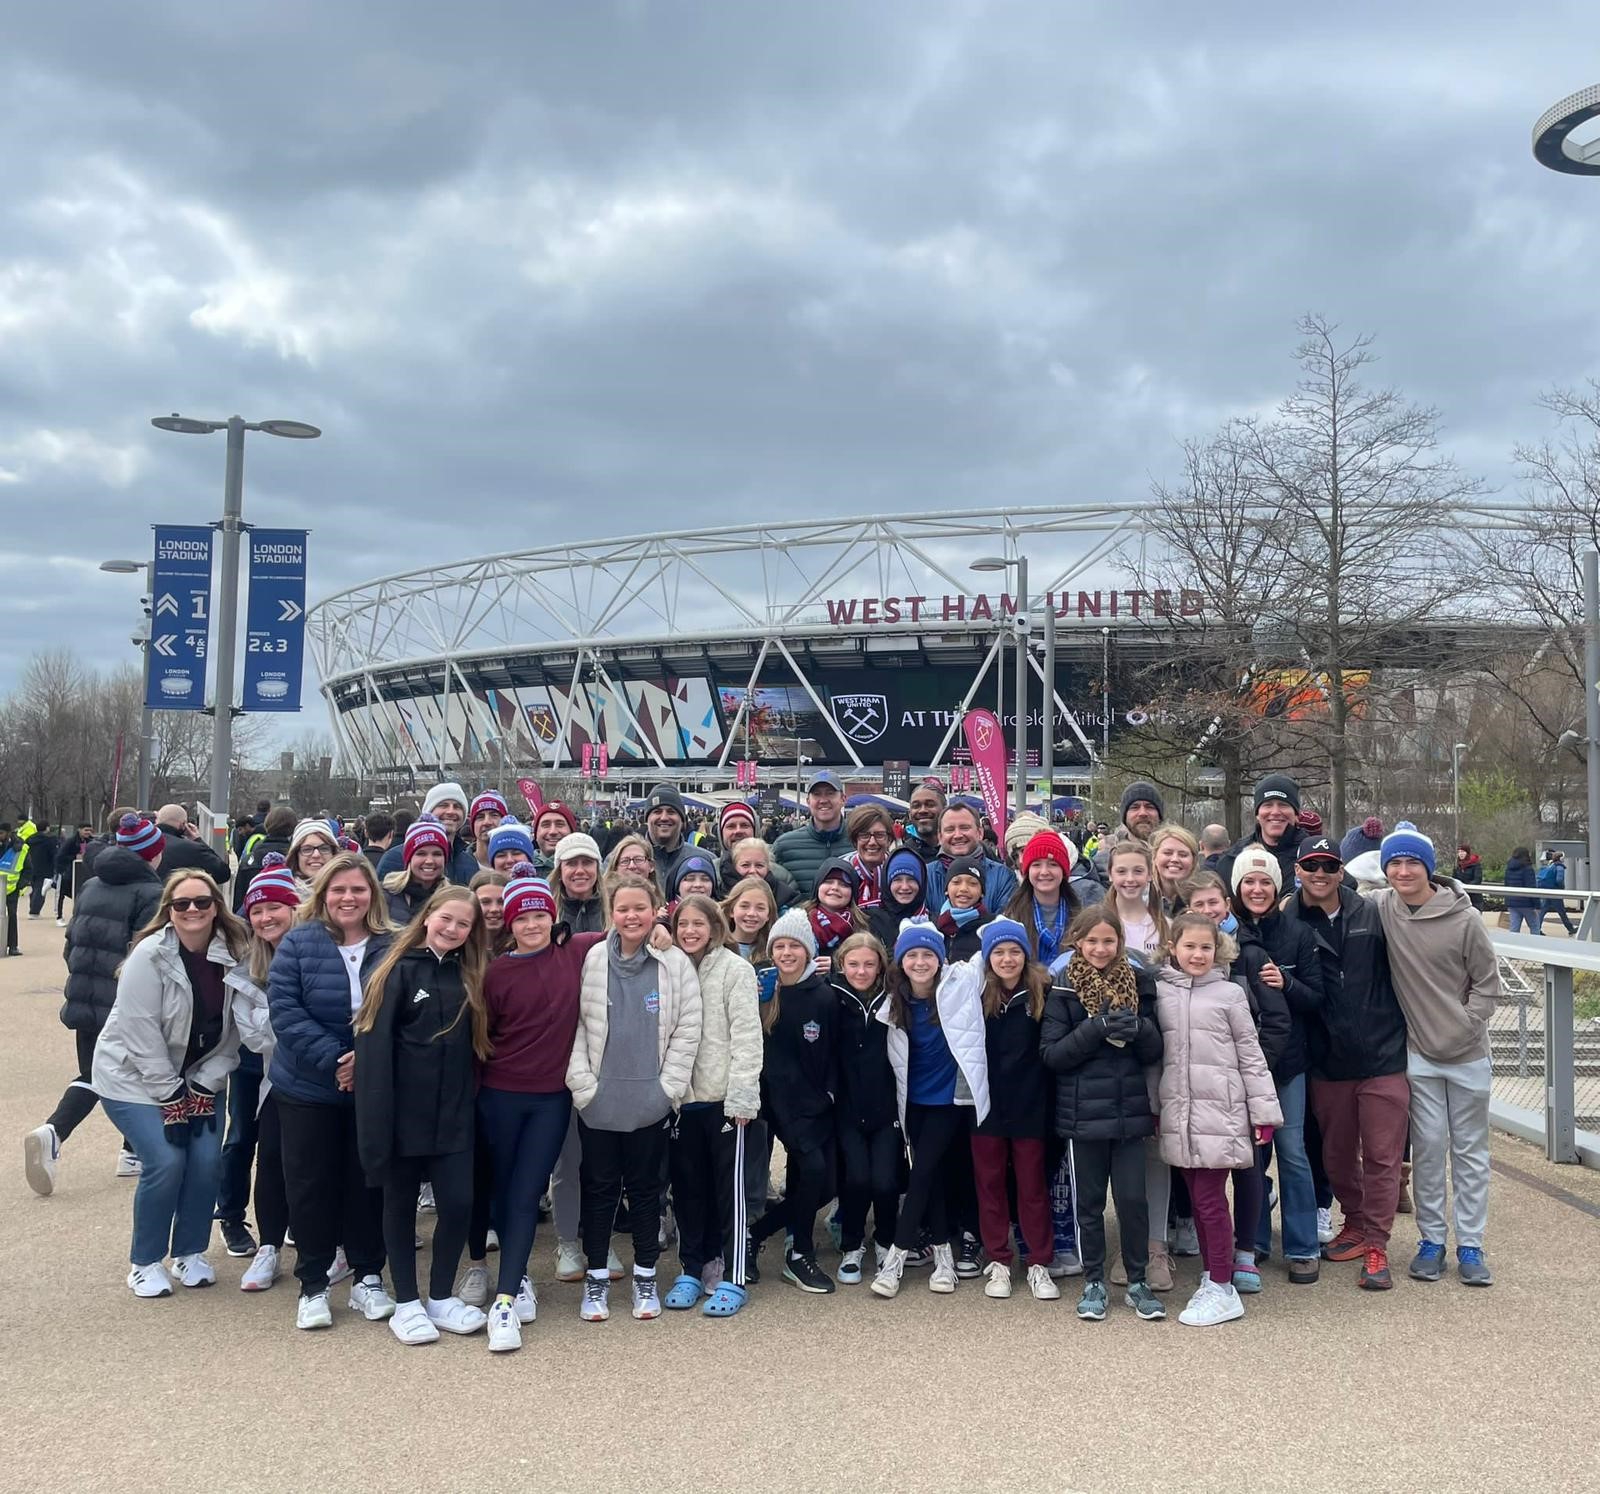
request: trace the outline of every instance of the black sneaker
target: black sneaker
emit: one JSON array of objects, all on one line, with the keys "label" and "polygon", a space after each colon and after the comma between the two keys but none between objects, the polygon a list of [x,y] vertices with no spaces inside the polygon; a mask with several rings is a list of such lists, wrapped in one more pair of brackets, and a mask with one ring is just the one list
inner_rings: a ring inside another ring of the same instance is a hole
[{"label": "black sneaker", "polygon": [[821,1269],[813,1256],[788,1252],[785,1257],[783,1279],[810,1293],[825,1294],[833,1293],[836,1289],[834,1279]]},{"label": "black sneaker", "polygon": [[242,1219],[224,1219],[219,1221],[220,1231],[224,1240],[227,1254],[232,1257],[248,1257],[256,1255],[258,1244]]},{"label": "black sneaker", "polygon": [[969,1233],[963,1233],[955,1265],[957,1277],[964,1279],[974,1279],[982,1274],[982,1251],[980,1242]]},{"label": "black sneaker", "polygon": [[761,1279],[759,1261],[762,1244],[752,1236],[747,1236],[746,1248],[745,1279],[746,1285],[758,1284]]},{"label": "black sneaker", "polygon": [[927,1242],[923,1242],[914,1249],[909,1251],[904,1264],[906,1269],[917,1268],[926,1268],[932,1266],[934,1258],[932,1245]]}]

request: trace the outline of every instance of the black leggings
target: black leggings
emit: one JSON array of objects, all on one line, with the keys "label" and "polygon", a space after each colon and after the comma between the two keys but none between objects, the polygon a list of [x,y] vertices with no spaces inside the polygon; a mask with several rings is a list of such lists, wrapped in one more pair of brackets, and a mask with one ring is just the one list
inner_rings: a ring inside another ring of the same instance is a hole
[{"label": "black leggings", "polygon": [[416,1265],[416,1207],[421,1182],[432,1182],[436,1206],[436,1220],[433,1234],[429,1298],[435,1301],[451,1297],[468,1227],[472,1202],[473,1152],[468,1150],[431,1157],[392,1158],[383,1183],[383,1231],[397,1303],[419,1300]]},{"label": "black leggings", "polygon": [[497,1293],[514,1297],[527,1270],[539,1217],[539,1200],[544,1193],[568,1132],[571,1110],[570,1092],[526,1093],[484,1087],[477,1096],[478,1139],[491,1158],[494,1183],[493,1210],[501,1245]]},{"label": "black leggings", "polygon": [[832,1148],[831,1142],[819,1145],[792,1144],[780,1136],[785,1144],[786,1162],[785,1198],[767,1209],[756,1227],[756,1237],[759,1242],[785,1229],[793,1236],[792,1247],[794,1254],[808,1256],[814,1253],[816,1215],[830,1195]]},{"label": "black leggings", "polygon": [[1105,1210],[1108,1180],[1115,1206],[1123,1261],[1130,1284],[1144,1281],[1147,1272],[1150,1228],[1145,1183],[1145,1144],[1142,1138],[1128,1139],[1076,1139],[1072,1142],[1075,1180],[1079,1252],[1087,1282],[1103,1281],[1106,1261]]},{"label": "black leggings", "polygon": [[669,1163],[682,1273],[699,1279],[710,1260],[724,1259],[724,1279],[735,1285],[745,1285],[747,1224],[745,1184],[745,1149],[748,1128],[725,1116],[721,1102],[683,1107],[672,1128]]},{"label": "black leggings", "polygon": [[474,1150],[473,1196],[466,1245],[468,1260],[484,1261],[487,1253],[487,1236],[490,1228],[501,1229],[496,1208],[494,1184],[494,1162],[487,1140],[480,1127],[475,1133]]},{"label": "black leggings", "polygon": [[842,1250],[849,1251],[863,1248],[868,1207],[873,1209],[875,1243],[885,1247],[893,1243],[899,1211],[899,1184],[905,1144],[898,1125],[891,1123],[869,1132],[847,1125],[839,1126],[838,1143],[842,1173],[839,1182],[839,1218]]},{"label": "black leggings", "polygon": [[[384,1264],[384,1192],[368,1186],[357,1149],[355,1111],[350,1105],[295,1101],[280,1093],[276,1097],[281,1133],[283,1169],[297,1256],[295,1272],[303,1296],[327,1291],[329,1270],[341,1243],[356,1281],[381,1272]],[[414,1232],[404,1236],[408,1251],[414,1252]],[[415,1186],[411,1204],[414,1217]]]},{"label": "black leggings", "polygon": [[908,1102],[906,1109],[906,1130],[911,1159],[910,1177],[896,1225],[895,1244],[910,1251],[918,1246],[925,1225],[935,1244],[953,1243],[950,1215],[946,1202],[947,1172],[952,1161],[964,1157],[970,1175],[970,1135],[973,1111],[971,1106],[946,1105],[926,1106]]},{"label": "black leggings", "polygon": [[[54,1128],[59,1141],[64,1142],[95,1108],[98,1099],[92,1087],[91,1076],[94,1051],[102,1027],[96,1026],[76,1029],[74,1033],[78,1071],[77,1075],[64,1092],[56,1108],[48,1118],[48,1123]],[[131,1145],[123,1139],[124,1150],[132,1151]]]},{"label": "black leggings", "polygon": [[256,1146],[256,1166],[253,1195],[259,1240],[262,1245],[283,1246],[287,1234],[289,1214],[283,1162],[282,1136],[275,1092],[269,1090],[259,1110]]},{"label": "black leggings", "polygon": [[661,1206],[668,1151],[668,1118],[626,1133],[587,1127],[580,1114],[578,1123],[581,1146],[580,1184],[583,1245],[589,1271],[602,1272],[606,1269],[612,1229],[624,1185],[627,1191],[635,1270],[653,1271],[660,1253]]}]

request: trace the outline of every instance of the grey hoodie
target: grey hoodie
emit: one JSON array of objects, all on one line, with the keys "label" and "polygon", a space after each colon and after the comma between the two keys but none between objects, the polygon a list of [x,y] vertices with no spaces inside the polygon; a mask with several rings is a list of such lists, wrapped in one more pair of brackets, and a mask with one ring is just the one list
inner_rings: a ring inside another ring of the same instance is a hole
[{"label": "grey hoodie", "polygon": [[659,993],[657,963],[643,946],[630,957],[624,957],[615,929],[607,935],[608,1029],[595,1095],[582,1112],[585,1124],[594,1129],[627,1132],[660,1122],[671,1109],[671,1100],[662,1086],[659,1029]]},{"label": "grey hoodie", "polygon": [[1456,882],[1446,880],[1424,906],[1408,911],[1396,891],[1386,887],[1373,894],[1384,926],[1395,993],[1407,1023],[1409,1048],[1425,1058],[1440,1064],[1468,1063],[1489,1057],[1488,1023],[1502,991],[1497,960],[1480,915]]}]

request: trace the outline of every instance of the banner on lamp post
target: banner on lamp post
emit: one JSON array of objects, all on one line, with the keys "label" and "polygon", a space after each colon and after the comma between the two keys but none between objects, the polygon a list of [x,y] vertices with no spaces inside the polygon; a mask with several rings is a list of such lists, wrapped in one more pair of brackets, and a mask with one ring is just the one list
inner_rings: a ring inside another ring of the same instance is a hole
[{"label": "banner on lamp post", "polygon": [[973,774],[987,814],[997,831],[1003,829],[1007,823],[1005,803],[1007,755],[1003,729],[995,713],[985,708],[967,711],[963,719],[962,728],[972,761]]},{"label": "banner on lamp post", "polygon": [[248,712],[296,712],[300,709],[305,631],[306,531],[257,529],[250,533],[249,586],[241,705]]},{"label": "banner on lamp post", "polygon": [[212,530],[203,526],[156,526],[150,642],[147,646],[146,707],[161,710],[202,710],[205,706],[212,564]]}]

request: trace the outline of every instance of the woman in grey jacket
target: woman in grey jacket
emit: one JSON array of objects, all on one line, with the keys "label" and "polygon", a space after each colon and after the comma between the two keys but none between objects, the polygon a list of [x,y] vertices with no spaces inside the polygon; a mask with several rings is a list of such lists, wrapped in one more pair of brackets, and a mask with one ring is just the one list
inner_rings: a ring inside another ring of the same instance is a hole
[{"label": "woman in grey jacket", "polygon": [[138,934],[119,975],[116,1001],[96,1046],[92,1071],[93,1087],[111,1119],[135,1147],[143,1166],[135,1195],[129,1287],[140,1297],[170,1296],[173,1286],[164,1264],[170,1246],[179,1280],[188,1288],[212,1285],[216,1274],[203,1253],[210,1236],[223,1141],[214,1098],[238,1059],[239,1035],[225,994],[224,977],[246,948],[245,928],[228,910],[218,885],[202,871],[185,871],[166,883],[155,917]]}]

